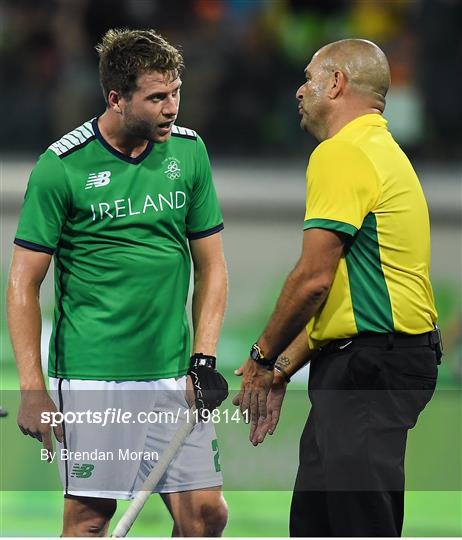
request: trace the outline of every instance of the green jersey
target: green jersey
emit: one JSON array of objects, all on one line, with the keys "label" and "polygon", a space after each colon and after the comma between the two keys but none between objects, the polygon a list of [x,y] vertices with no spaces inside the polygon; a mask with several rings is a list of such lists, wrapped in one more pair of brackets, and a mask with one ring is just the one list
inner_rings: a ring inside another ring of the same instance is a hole
[{"label": "green jersey", "polygon": [[101,135],[96,119],[92,119],[63,137],[46,150],[31,173],[20,217],[15,243],[26,248],[55,255],[55,310],[49,357],[49,375],[54,377],[105,380],[148,380],[185,375],[189,366],[190,344],[189,326],[185,308],[188,293],[191,265],[188,241],[212,235],[223,229],[222,218],[213,183],[207,151],[201,138],[192,130],[173,126],[171,137],[163,144],[150,143],[138,158],[130,158],[110,146]]}]

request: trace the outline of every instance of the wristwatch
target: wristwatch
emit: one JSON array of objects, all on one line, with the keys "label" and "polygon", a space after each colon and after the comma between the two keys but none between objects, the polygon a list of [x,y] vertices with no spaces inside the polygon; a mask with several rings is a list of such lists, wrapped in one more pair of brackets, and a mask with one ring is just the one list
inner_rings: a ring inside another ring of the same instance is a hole
[{"label": "wristwatch", "polygon": [[276,362],[276,358],[272,359],[265,357],[260,347],[255,343],[252,347],[250,351],[250,358],[258,364],[263,367],[269,370],[273,370],[275,362]]}]

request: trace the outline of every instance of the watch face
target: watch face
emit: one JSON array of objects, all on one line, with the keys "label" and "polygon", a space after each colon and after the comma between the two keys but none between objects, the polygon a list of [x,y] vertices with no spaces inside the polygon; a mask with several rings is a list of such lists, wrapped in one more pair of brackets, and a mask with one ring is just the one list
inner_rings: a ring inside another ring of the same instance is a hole
[{"label": "watch face", "polygon": [[253,347],[250,352],[250,357],[255,361],[257,361],[258,360],[260,356],[258,351],[257,349]]}]

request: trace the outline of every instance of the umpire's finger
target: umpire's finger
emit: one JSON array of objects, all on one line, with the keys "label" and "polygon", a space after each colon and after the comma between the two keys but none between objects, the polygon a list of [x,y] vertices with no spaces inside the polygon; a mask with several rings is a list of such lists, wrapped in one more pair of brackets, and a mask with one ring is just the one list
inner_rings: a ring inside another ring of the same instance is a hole
[{"label": "umpire's finger", "polygon": [[258,394],[258,412],[260,417],[266,418],[267,414],[267,394],[265,390],[263,389],[259,389]]},{"label": "umpire's finger", "polygon": [[242,391],[234,397],[232,401],[233,405],[238,406],[240,405],[242,397]]},{"label": "umpire's finger", "polygon": [[251,420],[252,424],[257,424],[258,420],[260,416],[259,411],[260,400],[259,399],[259,393],[261,393],[257,390],[254,390],[251,395],[250,406]]},{"label": "umpire's finger", "polygon": [[240,408],[241,412],[244,416],[246,423],[248,423],[250,419],[249,418],[248,412],[246,416],[246,410],[247,412],[250,407],[251,403],[252,390],[245,388],[243,391],[243,396],[242,394]]},{"label": "umpire's finger", "polygon": [[252,424],[249,437],[250,442],[255,446],[256,446],[263,441],[266,435],[268,428],[269,419],[260,417],[258,420],[257,424]]},{"label": "umpire's finger", "polygon": [[280,410],[276,410],[272,412],[270,423],[268,431],[270,435],[273,435],[278,423],[280,415]]}]

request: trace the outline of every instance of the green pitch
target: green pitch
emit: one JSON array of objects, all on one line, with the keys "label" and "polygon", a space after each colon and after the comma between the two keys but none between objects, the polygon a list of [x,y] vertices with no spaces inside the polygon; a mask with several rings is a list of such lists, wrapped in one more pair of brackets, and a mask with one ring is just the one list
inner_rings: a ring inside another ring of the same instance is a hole
[{"label": "green pitch", "polygon": [[[288,518],[291,492],[226,492],[225,496],[229,506],[229,521],[225,532],[226,536],[246,536],[281,537],[288,536]],[[1,514],[0,521],[0,536],[56,536],[60,534],[62,502],[62,494],[55,492],[4,492],[0,497]],[[462,496],[460,492],[406,492],[406,516],[403,536],[462,536]],[[168,536],[171,531],[171,519],[159,498],[153,497],[146,506],[129,533],[130,536]],[[128,503],[120,503],[115,520],[122,514]],[[24,519],[25,511],[28,519]]]}]

